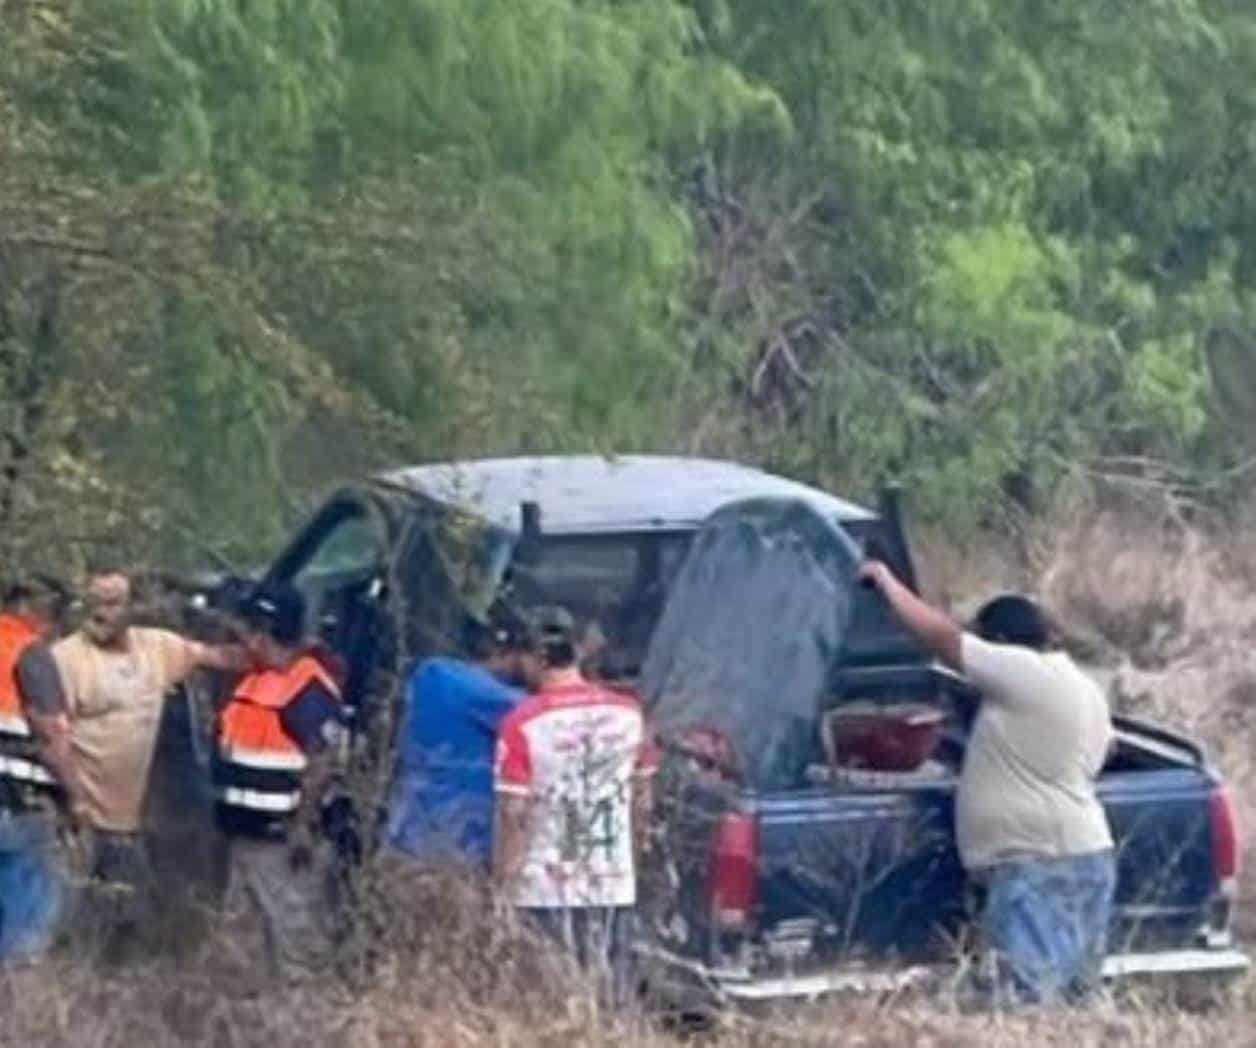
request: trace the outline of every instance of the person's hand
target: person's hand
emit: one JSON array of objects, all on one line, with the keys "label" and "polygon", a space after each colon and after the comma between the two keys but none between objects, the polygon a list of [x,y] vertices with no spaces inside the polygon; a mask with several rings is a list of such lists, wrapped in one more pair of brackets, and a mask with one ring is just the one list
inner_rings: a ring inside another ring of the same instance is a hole
[{"label": "person's hand", "polygon": [[213,649],[215,653],[211,665],[225,672],[243,672],[249,669],[251,665],[251,660],[248,648],[244,644],[234,640],[230,643],[222,644]]},{"label": "person's hand", "polygon": [[68,803],[65,810],[67,827],[73,834],[79,834],[87,830],[90,826],[90,810],[85,798],[75,798]]},{"label": "person's hand", "polygon": [[80,802],[72,808],[68,804],[64,812],[64,819],[58,832],[69,874],[76,880],[86,880],[91,874],[95,849],[91,824],[84,803]]},{"label": "person's hand", "polygon": [[858,567],[858,578],[861,585],[867,588],[873,588],[883,592],[894,582],[895,578],[889,567],[880,560],[866,560]]}]

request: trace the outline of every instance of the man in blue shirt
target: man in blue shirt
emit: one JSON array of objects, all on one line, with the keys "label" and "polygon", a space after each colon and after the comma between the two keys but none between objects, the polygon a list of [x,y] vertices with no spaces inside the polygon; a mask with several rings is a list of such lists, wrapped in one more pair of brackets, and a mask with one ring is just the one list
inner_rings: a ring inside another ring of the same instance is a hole
[{"label": "man in blue shirt", "polygon": [[492,626],[469,619],[464,627],[463,646],[470,658],[432,657],[419,664],[407,685],[405,709],[398,737],[398,754],[389,803],[386,838],[392,847],[415,858],[431,861],[448,860],[464,862],[487,869],[491,853],[493,798],[493,768],[498,724],[523,697],[513,682],[520,679],[519,664],[522,644],[519,627],[509,624]]}]

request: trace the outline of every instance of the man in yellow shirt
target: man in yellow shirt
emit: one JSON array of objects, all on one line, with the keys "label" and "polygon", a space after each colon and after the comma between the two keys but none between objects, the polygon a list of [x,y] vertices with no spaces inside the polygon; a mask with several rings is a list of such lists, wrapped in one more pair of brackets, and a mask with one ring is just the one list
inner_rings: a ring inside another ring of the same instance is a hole
[{"label": "man in yellow shirt", "polygon": [[200,666],[229,670],[241,668],[245,660],[242,649],[202,644],[166,630],[132,626],[132,585],[127,573],[110,567],[92,572],[85,593],[87,616],[80,630],[53,645],[52,650],[64,696],[68,759],[57,772],[68,797],[73,798],[72,820],[80,827],[91,830],[93,844],[89,871],[94,878],[132,884],[145,875],[146,864],[140,835],[142,810],[166,693]]}]

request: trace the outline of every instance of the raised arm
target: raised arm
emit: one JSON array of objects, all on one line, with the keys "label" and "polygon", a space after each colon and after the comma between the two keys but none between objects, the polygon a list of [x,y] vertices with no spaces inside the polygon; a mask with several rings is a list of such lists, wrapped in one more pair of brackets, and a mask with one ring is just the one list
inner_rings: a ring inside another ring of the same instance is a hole
[{"label": "raised arm", "polygon": [[872,560],[864,563],[859,570],[860,581],[876,588],[883,596],[898,619],[923,646],[953,669],[962,671],[962,630],[948,615],[928,605],[903,584],[883,562]]},{"label": "raised arm", "polygon": [[249,664],[247,651],[242,645],[236,644],[213,645],[195,641],[189,641],[192,652],[194,666],[230,672],[238,672],[247,668]]}]

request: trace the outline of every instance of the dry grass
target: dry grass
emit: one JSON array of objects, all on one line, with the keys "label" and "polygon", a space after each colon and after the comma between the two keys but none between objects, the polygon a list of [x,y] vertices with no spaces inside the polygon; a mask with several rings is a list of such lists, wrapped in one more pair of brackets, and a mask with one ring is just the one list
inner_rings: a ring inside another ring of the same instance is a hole
[{"label": "dry grass", "polygon": [[114,1046],[203,1046],[217,1048],[284,1048],[313,1045],[371,1048],[390,1046],[584,1045],[611,1048],[715,1044],[752,1048],[782,1045],[841,1045],[889,1048],[905,1045],[1073,1048],[1143,1045],[1207,1046],[1256,1044],[1252,984],[1244,984],[1205,1008],[1184,1009],[1164,997],[1129,998],[1074,1012],[960,1015],[941,1001],[878,1001],[862,999],[790,1007],[755,1016],[728,1014],[707,1029],[687,1033],[646,1019],[602,1014],[577,984],[546,983],[540,962],[518,982],[501,980],[491,994],[468,993],[454,978],[464,964],[487,968],[493,956],[471,956],[455,941],[407,955],[414,965],[388,965],[366,991],[356,997],[337,981],[231,993],[202,969],[171,970],[158,959],[106,977],[76,962],[64,961],[0,977],[0,1037],[5,1045]]},{"label": "dry grass", "polygon": [[[199,949],[161,952],[118,969],[64,954],[39,967],[0,974],[0,1042],[6,1045],[284,1047],[290,1045],[580,1045],[635,1048],[683,1043],[732,1045],[969,1046],[1072,1048],[1126,1045],[1256,1045],[1256,979],[1202,990],[1191,1000],[1158,988],[1136,988],[1084,1011],[962,1016],[944,999],[849,1000],[790,1007],[759,1015],[728,1014],[705,1032],[686,1034],[639,1016],[610,1017],[557,955],[493,909],[475,879],[383,867],[365,884],[352,948],[338,976],[282,987],[257,978],[243,939],[231,928],[218,929]],[[1069,506],[1037,533],[1000,546],[924,543],[921,558],[930,590],[964,611],[993,590],[1027,584],[1045,596],[1072,633],[1086,637],[1105,658],[1117,705],[1202,738],[1233,787],[1249,826],[1256,813],[1256,537],[1205,533],[1148,504]],[[1248,854],[1246,897],[1256,899],[1256,854]]]},{"label": "dry grass", "polygon": [[[1052,542],[1044,544],[1038,579],[1041,592],[1063,621],[1101,639],[1108,655],[1112,699],[1117,710],[1159,722],[1205,742],[1211,760],[1227,778],[1238,804],[1241,827],[1256,824],[1256,532],[1189,525],[1157,503],[1126,503],[1115,509],[1073,516],[1070,525],[1056,529]],[[1256,852],[1247,833],[1241,896],[1256,901]],[[1242,930],[1256,933],[1249,908]]]}]

